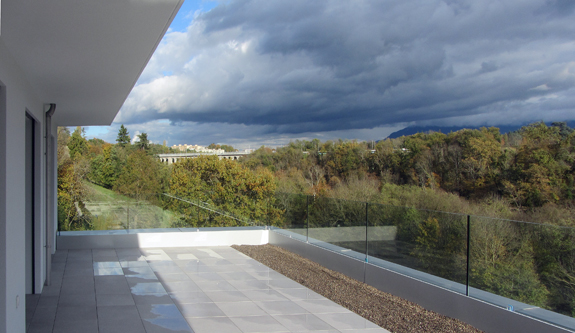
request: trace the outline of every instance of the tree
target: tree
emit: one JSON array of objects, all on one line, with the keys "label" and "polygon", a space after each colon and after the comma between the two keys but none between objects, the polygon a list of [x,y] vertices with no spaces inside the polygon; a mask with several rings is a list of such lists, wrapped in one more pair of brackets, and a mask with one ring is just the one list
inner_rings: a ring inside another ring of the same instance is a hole
[{"label": "tree", "polygon": [[[173,165],[172,175],[170,181],[170,193],[180,198],[197,201],[233,216],[242,217],[237,219],[231,219],[226,216],[207,211],[212,225],[227,226],[242,225],[246,219],[250,221],[265,221],[273,224],[279,215],[279,211],[273,207],[270,199],[274,194],[276,187],[273,176],[269,170],[262,168],[252,171],[231,160],[219,160],[217,156],[202,156],[192,159],[187,159]],[[191,204],[184,203],[179,208],[186,210],[192,208]],[[194,224],[200,221],[189,220],[188,222]]]},{"label": "tree", "polygon": [[151,194],[162,193],[162,183],[160,165],[153,157],[146,154],[146,152],[142,150],[138,150],[128,156],[127,161],[120,174],[114,186],[114,190],[122,194],[132,195],[138,198]]},{"label": "tree", "polygon": [[144,132],[137,136],[139,141],[138,141],[137,145],[139,148],[139,149],[147,151],[149,148],[150,143],[149,142],[147,135],[148,134]]},{"label": "tree", "polygon": [[128,130],[124,126],[123,124],[122,124],[119,130],[118,135],[116,140],[118,144],[119,145],[123,147],[126,145],[129,145],[130,143],[131,138],[130,138]]},{"label": "tree", "polygon": [[79,125],[71,136],[68,143],[69,152],[71,160],[76,160],[87,153],[88,149],[88,144],[86,140],[83,136],[83,130]]}]

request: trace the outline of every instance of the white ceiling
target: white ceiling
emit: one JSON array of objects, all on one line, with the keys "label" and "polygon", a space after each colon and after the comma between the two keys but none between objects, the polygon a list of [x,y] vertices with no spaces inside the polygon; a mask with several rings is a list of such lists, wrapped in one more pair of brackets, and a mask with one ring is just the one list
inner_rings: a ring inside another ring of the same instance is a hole
[{"label": "white ceiling", "polygon": [[38,97],[45,103],[57,103],[54,119],[59,126],[96,125],[110,125],[176,14],[184,0],[2,0],[1,37],[20,66]]}]

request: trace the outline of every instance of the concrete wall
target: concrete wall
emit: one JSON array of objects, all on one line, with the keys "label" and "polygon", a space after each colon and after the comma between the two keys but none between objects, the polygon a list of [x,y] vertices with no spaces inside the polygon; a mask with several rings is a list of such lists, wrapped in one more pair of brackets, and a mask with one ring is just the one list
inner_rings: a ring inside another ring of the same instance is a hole
[{"label": "concrete wall", "polygon": [[[36,155],[38,166],[35,172],[38,195],[38,202],[34,208],[36,217],[35,230],[40,233],[44,232],[45,212],[45,172],[44,174],[45,162],[43,151],[44,113],[42,102],[32,94],[32,91],[0,36],[0,81],[3,86],[2,93],[5,97],[5,109],[1,117],[0,138],[0,174],[2,178],[0,182],[0,256],[0,322],[0,333],[9,332],[25,332],[25,180],[25,119],[27,111],[37,121],[36,125],[38,129],[37,138],[38,150]],[[36,253],[36,292],[41,292],[43,284],[45,257],[42,253]],[[36,234],[36,249],[42,251],[45,240],[45,234]]]},{"label": "concrete wall", "polygon": [[286,236],[284,231],[279,232],[271,231],[269,238],[270,244],[282,247],[318,263],[330,269],[334,270],[386,292],[414,302],[428,309],[450,317],[459,319],[472,325],[481,330],[491,333],[507,333],[511,332],[534,333],[564,333],[570,331],[524,315],[504,309],[471,297],[415,279],[403,274],[370,264],[354,258],[311,244],[303,242],[295,237]]},{"label": "concrete wall", "polygon": [[199,231],[196,229],[176,229],[160,232],[155,232],[151,229],[141,233],[130,233],[126,232],[105,234],[96,232],[91,232],[79,233],[69,232],[57,237],[57,247],[59,250],[66,249],[95,249],[118,248],[145,248],[168,247],[191,247],[214,246],[247,245],[260,245],[268,243],[269,231],[261,229],[259,230],[238,230],[237,228],[233,230]]}]

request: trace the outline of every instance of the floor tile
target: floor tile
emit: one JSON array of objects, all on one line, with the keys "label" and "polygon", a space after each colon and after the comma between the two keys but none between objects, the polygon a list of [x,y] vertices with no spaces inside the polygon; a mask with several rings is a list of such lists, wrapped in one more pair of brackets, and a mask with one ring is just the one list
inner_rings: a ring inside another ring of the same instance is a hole
[{"label": "floor tile", "polygon": [[271,316],[257,316],[235,317],[230,318],[231,321],[244,332],[289,332],[289,329],[282,325],[275,319]]},{"label": "floor tile", "polygon": [[181,333],[195,333],[190,327],[187,321],[183,318],[165,318],[159,317],[152,319],[144,319],[143,323],[145,327],[147,333],[172,333],[176,332]]},{"label": "floor tile", "polygon": [[308,311],[292,301],[272,301],[264,302],[258,301],[254,303],[256,304],[265,311],[269,314],[305,314],[309,313]]},{"label": "floor tile", "polygon": [[201,292],[180,292],[170,293],[169,296],[173,299],[174,303],[180,304],[199,303],[208,303],[213,302],[205,293],[200,291]]},{"label": "floor tile", "polygon": [[26,331],[26,333],[52,333],[53,329],[53,321],[48,323],[42,322],[31,322]]},{"label": "floor tile", "polygon": [[92,306],[59,306],[57,309],[55,323],[57,324],[61,322],[88,321],[91,320],[96,320],[97,316],[96,305]]},{"label": "floor tile", "polygon": [[293,300],[307,300],[307,299],[311,300],[326,299],[325,297],[306,288],[290,288],[288,289],[278,289],[277,291],[281,294],[285,296],[287,298]]},{"label": "floor tile", "polygon": [[96,306],[96,300],[94,294],[63,294],[59,297],[58,306],[64,306],[62,307],[71,306]]},{"label": "floor tile", "polygon": [[241,291],[246,290],[269,290],[271,289],[269,285],[263,281],[254,279],[249,279],[251,280],[231,280],[228,282],[236,288],[236,289]]},{"label": "floor tile", "polygon": [[175,305],[171,304],[154,304],[150,305],[137,305],[147,333],[174,332],[189,332],[193,333],[189,325]]},{"label": "floor tile", "polygon": [[186,281],[191,281],[190,277],[182,271],[181,273],[165,273],[161,271],[159,271],[155,273],[159,280],[163,282],[167,282]]},{"label": "floor tile", "polygon": [[187,281],[170,281],[162,282],[162,284],[166,290],[166,291],[171,292],[186,292],[201,291],[201,289],[191,280]]},{"label": "floor tile", "polygon": [[125,276],[112,276],[94,276],[95,284],[96,294],[130,294],[130,289]]},{"label": "floor tile", "polygon": [[293,288],[298,289],[302,287],[300,284],[290,279],[286,278],[284,279],[276,279],[270,280],[268,281],[268,285],[274,288],[279,289],[286,289]]},{"label": "floor tile", "polygon": [[139,295],[133,294],[132,296],[136,305],[145,304],[174,304],[174,302],[172,298],[166,293],[151,293],[149,294],[143,294]]},{"label": "floor tile", "polygon": [[172,304],[136,304],[141,318],[144,319],[152,319],[161,317],[162,318],[183,318],[182,314],[176,305]]},{"label": "floor tile", "polygon": [[293,315],[273,315],[274,318],[292,332],[304,331],[335,330],[335,328],[330,325],[316,316],[312,314],[305,314]]},{"label": "floor tile", "polygon": [[259,271],[255,272],[248,272],[248,274],[249,274],[260,280],[268,280],[282,278],[280,279],[286,278],[286,277],[277,272],[273,271]]},{"label": "floor tile", "polygon": [[213,258],[209,258],[205,259],[200,259],[201,262],[209,266],[236,266],[229,261],[225,259]]},{"label": "floor tile", "polygon": [[161,274],[171,274],[180,273],[184,274],[184,272],[180,267],[175,264],[173,265],[162,265],[158,266],[154,265],[150,265],[150,266],[154,272],[158,272]]},{"label": "floor tile", "polygon": [[137,307],[134,305],[129,305],[127,306],[104,306],[98,307],[98,322],[100,329],[105,328],[105,331],[128,332],[145,332]]},{"label": "floor tile", "polygon": [[45,307],[53,307],[58,305],[59,300],[59,296],[49,296],[42,294],[38,302],[37,306],[38,308]]},{"label": "floor tile", "polygon": [[226,281],[221,280],[219,280],[214,281],[197,281],[195,282],[201,290],[205,292],[210,291],[239,291],[233,285]]},{"label": "floor tile", "polygon": [[133,286],[130,287],[131,291],[131,293],[135,295],[152,294],[162,293],[167,294],[166,290],[160,282],[147,282],[143,283],[138,283]]},{"label": "floor tile", "polygon": [[145,276],[150,275],[154,275],[155,277],[155,272],[147,264],[144,266],[136,266],[124,267],[123,270],[123,274],[128,277],[129,276],[134,276],[136,277],[144,275]]},{"label": "floor tile", "polygon": [[208,248],[194,248],[190,249],[190,252],[200,259],[213,258],[220,259],[224,259],[224,258],[212,249]]},{"label": "floor tile", "polygon": [[61,294],[80,294],[95,293],[95,288],[93,275],[88,277],[65,277],[62,283],[62,287],[60,291]]},{"label": "floor tile", "polygon": [[140,283],[150,283],[154,282],[158,283],[160,282],[155,274],[147,275],[142,275],[144,274],[140,275],[126,276],[126,280],[129,286],[132,287]]},{"label": "floor tile", "polygon": [[194,281],[204,281],[208,282],[217,281],[226,281],[223,277],[218,274],[214,272],[205,272],[195,273],[187,272],[187,275]]},{"label": "floor tile", "polygon": [[117,276],[120,275],[124,275],[122,269],[120,268],[97,268],[99,269],[94,269],[94,275],[97,276],[108,276],[113,275]]},{"label": "floor tile", "polygon": [[227,281],[234,280],[251,280],[255,279],[253,276],[246,272],[242,271],[237,271],[239,272],[226,272],[220,273],[219,272],[220,276],[224,277]]},{"label": "floor tile", "polygon": [[37,307],[33,317],[32,318],[31,323],[41,323],[46,325],[50,325],[54,322],[56,315],[57,310],[57,306],[54,306],[50,307]]},{"label": "floor tile", "polygon": [[83,277],[88,276],[90,277],[94,275],[94,271],[93,268],[83,268],[73,269],[69,268],[68,270],[67,268],[63,274],[64,277]]},{"label": "floor tile", "polygon": [[255,301],[285,301],[289,300],[288,298],[277,291],[272,289],[266,290],[245,290],[241,292],[246,295],[250,300]]},{"label": "floor tile", "polygon": [[267,315],[266,311],[265,311],[254,302],[226,302],[222,303],[214,303],[223,311],[226,316],[231,317],[244,316]]},{"label": "floor tile", "polygon": [[132,261],[126,261],[120,260],[120,263],[121,267],[125,268],[138,267],[149,267],[149,265],[145,260],[141,261],[136,261],[138,260]]},{"label": "floor tile", "polygon": [[206,295],[211,298],[213,302],[231,302],[250,301],[250,299],[241,292],[239,291],[214,291],[210,292],[206,292]]},{"label": "floor tile", "polygon": [[346,309],[334,302],[330,300],[324,299],[317,300],[295,300],[294,302],[303,308],[314,314],[329,313],[351,313],[351,310]]},{"label": "floor tile", "polygon": [[135,305],[134,300],[131,294],[97,294],[96,297],[96,304],[98,307],[103,306],[114,306],[131,305]]},{"label": "floor tile", "polygon": [[117,262],[119,261],[118,257],[114,255],[115,256],[94,256],[93,259],[94,262],[111,262],[115,261]]},{"label": "floor tile", "polygon": [[98,323],[96,319],[90,320],[66,321],[59,322],[57,320],[54,325],[53,333],[76,333],[80,332],[85,333],[98,333]]},{"label": "floor tile", "polygon": [[168,254],[172,260],[198,260],[198,258],[194,255],[190,253],[177,253],[175,254]]},{"label": "floor tile", "polygon": [[195,333],[213,333],[217,332],[234,333],[243,333],[229,318],[221,317],[213,317],[211,318],[186,318],[186,319]]},{"label": "floor tile", "polygon": [[93,269],[93,263],[91,259],[90,260],[82,261],[68,261],[66,264],[65,270],[84,269]]},{"label": "floor tile", "polygon": [[184,317],[216,317],[225,316],[224,312],[214,303],[195,303],[191,304],[178,304],[178,307]]},{"label": "floor tile", "polygon": [[99,268],[121,268],[121,266],[119,262],[117,261],[112,261],[108,262],[95,262],[93,263],[93,267],[94,269]]},{"label": "floor tile", "polygon": [[332,326],[337,329],[361,329],[372,328],[377,329],[380,327],[375,324],[354,313],[329,313],[321,314],[317,314],[317,318],[318,317]]}]

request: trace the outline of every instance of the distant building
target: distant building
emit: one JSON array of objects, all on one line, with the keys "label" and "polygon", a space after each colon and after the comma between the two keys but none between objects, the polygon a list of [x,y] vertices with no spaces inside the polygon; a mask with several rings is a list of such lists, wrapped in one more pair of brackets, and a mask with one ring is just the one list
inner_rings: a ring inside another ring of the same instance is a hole
[{"label": "distant building", "polygon": [[174,145],[170,148],[177,150],[184,153],[190,151],[194,151],[200,153],[207,153],[220,154],[226,152],[222,149],[213,149],[207,148],[203,146],[197,145],[180,144],[178,145]]}]

